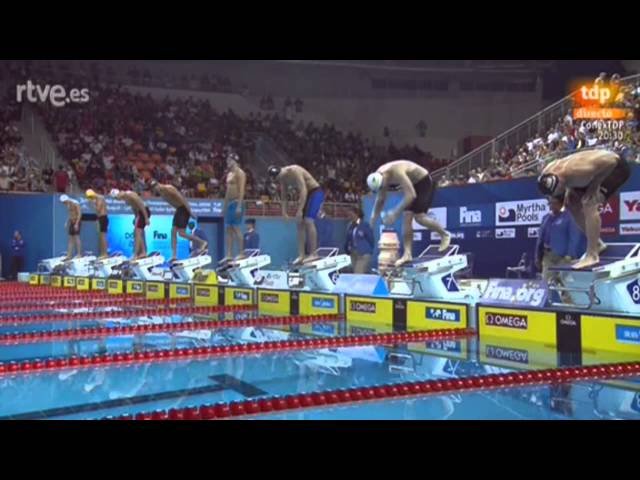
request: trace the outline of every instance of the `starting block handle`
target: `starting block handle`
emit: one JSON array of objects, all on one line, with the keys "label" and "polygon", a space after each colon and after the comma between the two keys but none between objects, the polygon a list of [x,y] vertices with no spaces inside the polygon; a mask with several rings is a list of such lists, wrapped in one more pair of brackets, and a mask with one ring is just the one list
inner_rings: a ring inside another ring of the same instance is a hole
[{"label": "starting block handle", "polygon": [[563,302],[552,302],[552,306],[566,307],[570,308],[572,307],[576,307],[588,309],[591,309],[593,305],[599,305],[602,301],[595,295],[595,289],[592,283],[589,288],[568,287],[552,285],[549,285],[549,290],[554,291],[559,293],[566,292],[576,292],[586,294],[589,300],[588,304],[570,304]]}]

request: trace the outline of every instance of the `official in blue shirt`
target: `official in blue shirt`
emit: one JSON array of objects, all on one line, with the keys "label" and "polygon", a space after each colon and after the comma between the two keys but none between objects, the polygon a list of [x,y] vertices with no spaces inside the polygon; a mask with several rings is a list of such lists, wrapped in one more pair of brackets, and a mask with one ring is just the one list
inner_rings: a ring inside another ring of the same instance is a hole
[{"label": "official in blue shirt", "polygon": [[350,254],[352,259],[352,264],[354,273],[361,274],[369,273],[375,242],[372,230],[369,224],[363,220],[364,214],[362,210],[356,207],[350,210],[349,215],[351,222],[347,230],[347,234],[344,248],[346,253]]},{"label": "official in blue shirt", "polygon": [[254,219],[247,219],[245,222],[247,229],[243,237],[244,241],[244,249],[259,249],[260,239],[259,234],[255,230],[255,223],[256,223]]},{"label": "official in blue shirt", "polygon": [[[191,231],[191,234],[196,237],[209,244],[207,237],[204,231],[198,227],[196,226],[195,222],[192,221],[188,223],[188,227]],[[190,253],[197,249],[195,248],[194,247],[194,243],[190,241]]]},{"label": "official in blue shirt", "polygon": [[575,223],[570,213],[562,208],[563,204],[562,198],[550,197],[549,202],[550,213],[543,218],[536,246],[536,267],[542,270],[542,278],[548,281],[550,277],[549,267],[567,265],[573,260],[578,258],[584,253],[586,242],[584,235]]},{"label": "official in blue shirt", "polygon": [[17,276],[20,271],[23,270],[24,265],[25,245],[24,239],[22,237],[20,232],[16,230],[13,237],[11,244],[12,251],[11,274],[11,280],[17,280]]}]

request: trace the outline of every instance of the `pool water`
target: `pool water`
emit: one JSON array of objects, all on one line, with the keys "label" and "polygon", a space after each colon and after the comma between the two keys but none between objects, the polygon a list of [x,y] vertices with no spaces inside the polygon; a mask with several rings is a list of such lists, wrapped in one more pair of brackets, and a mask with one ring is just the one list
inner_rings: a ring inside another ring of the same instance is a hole
[{"label": "pool water", "polygon": [[[99,419],[137,413],[272,396],[427,380],[585,364],[599,364],[638,359],[603,353],[558,354],[555,350],[532,344],[512,345],[498,339],[463,338],[388,346],[368,346],[283,352],[197,360],[166,361],[157,363],[75,369],[0,377],[0,419]],[[402,400],[382,401],[255,415],[249,418],[265,419],[399,419],[414,420],[459,419],[640,419],[640,378],[626,378],[622,380],[584,382],[427,396]],[[342,322],[303,327],[263,328],[214,328],[176,333],[153,333],[134,335],[113,335],[101,338],[0,345],[0,362],[121,352],[282,340],[311,336],[308,332],[335,335],[355,332]],[[43,331],[126,324],[189,322],[206,318],[202,316],[172,316],[98,320],[91,319],[23,325],[0,323],[0,333]],[[256,317],[257,313],[253,311],[205,317],[221,319]]]}]

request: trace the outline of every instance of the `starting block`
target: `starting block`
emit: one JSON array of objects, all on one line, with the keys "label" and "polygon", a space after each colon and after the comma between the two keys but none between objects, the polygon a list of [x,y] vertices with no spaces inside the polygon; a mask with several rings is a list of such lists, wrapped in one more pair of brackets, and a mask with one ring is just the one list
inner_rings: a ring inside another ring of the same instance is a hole
[{"label": "starting block", "polygon": [[66,254],[56,257],[54,257],[42,260],[38,263],[37,270],[38,273],[53,273],[54,269],[59,265],[62,265],[66,258]]},{"label": "starting block", "polygon": [[458,254],[459,245],[451,245],[442,253],[437,245],[429,245],[419,256],[411,261],[397,267],[390,272],[388,276],[390,295],[409,296],[433,300],[462,301],[476,303],[480,295],[478,289],[461,287],[455,279],[455,273],[467,268],[468,264],[467,254]]},{"label": "starting block", "polygon": [[160,267],[165,263],[164,257],[158,252],[154,252],[146,257],[135,260],[127,261],[117,266],[113,267],[115,274],[123,279],[133,279],[147,281],[171,280],[174,274],[169,270]]},{"label": "starting block", "polygon": [[170,269],[175,279],[184,282],[191,282],[194,278],[195,273],[204,267],[210,264],[212,260],[210,254],[209,256],[207,252],[174,262],[170,265]]},{"label": "starting block", "polygon": [[223,263],[217,268],[216,272],[219,278],[228,280],[230,284],[247,287],[252,287],[258,284],[260,277],[258,273],[261,269],[271,263],[271,256],[264,254],[260,254],[260,249],[246,249],[244,252],[244,258],[231,260]]},{"label": "starting block", "polygon": [[66,276],[88,277],[93,269],[93,264],[96,260],[95,255],[85,255],[85,256],[73,258],[70,260],[61,262],[54,266],[53,273]]},{"label": "starting block", "polygon": [[344,254],[339,254],[339,248],[319,248],[313,254],[319,257],[318,260],[300,265],[292,266],[287,275],[288,287],[292,289],[332,292],[337,282],[339,275],[339,271],[351,265],[351,256]]},{"label": "starting block", "polygon": [[120,253],[115,253],[106,258],[100,259],[96,259],[91,266],[93,270],[93,276],[101,278],[108,278],[116,273],[114,269],[118,266],[126,262],[127,258]]},{"label": "starting block", "polygon": [[549,286],[549,290],[561,293],[568,293],[572,303],[567,301],[553,302],[553,306],[588,309],[602,311],[640,314],[640,244],[628,243],[610,243],[600,257],[600,262],[595,266],[585,269],[574,269],[569,266],[553,267],[549,270],[554,273],[554,277]]}]

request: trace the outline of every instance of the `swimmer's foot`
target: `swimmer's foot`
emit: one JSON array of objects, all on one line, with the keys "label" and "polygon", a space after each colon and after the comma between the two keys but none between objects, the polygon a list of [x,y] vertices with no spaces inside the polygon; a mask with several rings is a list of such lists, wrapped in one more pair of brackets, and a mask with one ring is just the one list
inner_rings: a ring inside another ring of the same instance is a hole
[{"label": "swimmer's foot", "polygon": [[412,261],[412,258],[413,257],[404,255],[395,262],[395,267],[399,267]]},{"label": "swimmer's foot", "polygon": [[98,257],[98,260],[102,260],[110,257],[109,256],[108,254],[103,254]]},{"label": "swimmer's foot", "polygon": [[607,244],[602,241],[602,239],[600,239],[598,245],[598,253],[600,253],[604,252],[607,248],[608,247]]},{"label": "swimmer's foot", "polygon": [[599,263],[599,255],[586,255],[571,266],[574,269],[582,269],[591,267]]},{"label": "swimmer's foot", "polygon": [[299,257],[295,259],[292,263],[292,265],[300,265],[304,262],[305,258],[304,256],[299,256]]},{"label": "swimmer's foot", "polygon": [[451,236],[449,232],[446,232],[446,235],[441,238],[441,240],[439,248],[439,252],[443,252],[444,251],[449,247],[451,240]]},{"label": "swimmer's foot", "polygon": [[247,257],[244,253],[243,251],[242,253],[238,254],[235,258],[235,260],[241,260],[247,258]]},{"label": "swimmer's foot", "polygon": [[222,259],[221,259],[219,263],[222,264],[228,263],[229,262],[233,260],[231,256],[227,256]]}]

